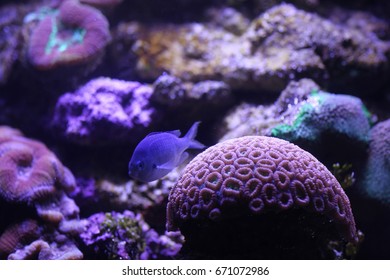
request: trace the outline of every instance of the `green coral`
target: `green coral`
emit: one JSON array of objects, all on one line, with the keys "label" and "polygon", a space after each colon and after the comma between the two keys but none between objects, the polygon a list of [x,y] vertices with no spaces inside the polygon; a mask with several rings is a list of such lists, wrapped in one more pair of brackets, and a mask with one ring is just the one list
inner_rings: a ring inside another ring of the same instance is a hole
[{"label": "green coral", "polygon": [[139,254],[145,251],[146,243],[143,232],[142,227],[138,221],[130,217],[124,216],[117,218],[113,217],[111,213],[105,213],[105,221],[101,224],[100,229],[102,234],[107,233],[112,237],[106,248],[106,253],[110,259],[118,259],[118,254],[117,254],[120,243],[131,240],[132,244],[126,248],[129,255],[131,259],[139,259]]},{"label": "green coral", "polygon": [[77,28],[69,30],[71,32],[71,36],[60,36],[60,32],[68,31],[64,26],[57,22],[56,18],[52,16],[52,29],[47,43],[45,49],[45,54],[47,55],[51,53],[55,49],[60,52],[64,52],[72,45],[77,44],[81,44],[83,41],[87,30],[81,28]]},{"label": "green coral", "polygon": [[271,132],[271,136],[278,137],[282,136],[280,135],[288,134],[292,132],[297,130],[302,124],[307,117],[314,109],[313,105],[309,104],[310,103],[305,103],[300,109],[295,119],[291,125],[282,123],[272,128]]},{"label": "green coral", "polygon": [[355,174],[352,170],[352,164],[344,164],[340,165],[340,163],[336,163],[332,165],[332,172],[335,177],[338,181],[343,189],[346,189],[350,187],[354,184],[356,180],[355,178]]},{"label": "green coral", "polygon": [[362,231],[358,230],[357,235],[358,241],[355,243],[339,241],[329,240],[326,248],[327,250],[327,254],[331,256],[333,260],[334,259],[354,259],[356,256],[360,248],[361,244],[364,240],[364,235]]},{"label": "green coral", "polygon": [[365,237],[363,232],[359,230],[357,232],[358,242],[356,243],[352,243],[348,242],[346,245],[345,254],[348,258],[354,258],[357,254],[361,245],[364,240]]},{"label": "green coral", "polygon": [[58,21],[59,11],[58,9],[53,9],[49,7],[44,7],[26,15],[24,19],[24,23],[28,23],[34,21],[41,21],[46,18],[50,16],[52,23],[52,29],[47,43],[45,49],[45,55],[51,54],[55,48],[58,52],[63,52],[67,50],[70,46],[76,44],[81,44],[83,41],[87,30],[80,28],[70,28],[65,26]]},{"label": "green coral", "polygon": [[59,13],[58,9],[53,9],[49,7],[42,7],[36,11],[29,13],[24,17],[23,22],[24,24],[29,23],[35,21],[40,21],[47,17],[48,16],[55,16]]},{"label": "green coral", "polygon": [[366,143],[368,140],[368,133],[372,116],[364,105],[360,99],[349,95],[333,94],[317,90],[312,90],[307,99],[299,103],[295,106],[293,105],[286,114],[281,116],[282,122],[275,126],[269,131],[272,136],[294,142],[298,140],[313,141],[317,141],[325,134],[343,135],[351,139]]},{"label": "green coral", "polygon": [[377,120],[376,116],[372,114],[364,104],[362,104],[362,110],[364,114],[369,122],[370,126],[373,126]]},{"label": "green coral", "polygon": [[323,103],[326,98],[326,94],[323,93],[317,90],[313,90],[310,94],[308,100],[303,103],[291,125],[283,123],[278,125],[271,129],[271,136],[278,137],[282,135],[291,133],[301,128],[305,120]]},{"label": "green coral", "polygon": [[292,125],[284,124],[280,124],[271,129],[271,134],[272,136],[277,137],[281,134],[285,134],[291,132],[293,130],[293,126]]}]

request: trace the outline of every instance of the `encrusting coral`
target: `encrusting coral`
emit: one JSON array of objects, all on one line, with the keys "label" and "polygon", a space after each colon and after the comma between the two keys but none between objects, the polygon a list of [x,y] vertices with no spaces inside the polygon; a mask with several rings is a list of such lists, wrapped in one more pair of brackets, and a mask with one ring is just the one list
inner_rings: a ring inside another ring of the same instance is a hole
[{"label": "encrusting coral", "polygon": [[52,123],[53,128],[62,136],[69,141],[80,144],[89,145],[111,145],[119,143],[128,143],[133,138],[135,142],[139,133],[144,134],[146,129],[157,123],[159,119],[156,115],[156,111],[149,101],[152,91],[151,87],[138,82],[126,81],[101,77],[92,80],[78,89],[75,93],[67,93],[61,96],[58,101],[55,108]]},{"label": "encrusting coral", "polygon": [[[341,240],[346,243],[357,244],[359,240],[349,200],[333,175],[312,155],[289,142],[275,138],[260,136],[248,136],[225,141],[209,148],[194,158],[186,167],[183,174],[171,191],[167,208],[167,230],[180,229],[186,239],[185,247],[190,251],[205,251],[213,256],[225,258],[237,250],[251,258],[261,257],[270,258],[304,258],[309,256],[317,258],[325,257],[323,246],[327,247],[326,240]],[[291,233],[285,236],[290,242],[287,246],[291,251],[285,256],[285,248],[278,252],[277,243],[281,240],[265,241],[260,235],[272,232],[277,229],[278,236],[287,231]],[[306,252],[298,245],[302,240],[321,243],[311,249],[322,252]],[[261,242],[272,242],[268,246]],[[251,234],[246,230],[253,231],[257,234]],[[310,217],[316,217],[312,221]],[[215,246],[212,250],[209,246]]]},{"label": "encrusting coral", "polygon": [[95,255],[95,257],[106,259],[164,259],[174,257],[180,250],[183,242],[183,238],[181,234],[177,232],[172,232],[161,235],[149,227],[140,214],[136,214],[127,210],[122,213],[113,212],[107,213],[97,213],[88,218],[88,223],[87,230],[80,235],[81,238],[85,244]]},{"label": "encrusting coral", "polygon": [[[370,126],[372,121],[372,117],[360,98],[351,95],[335,94],[320,90],[319,86],[310,79],[303,79],[296,81],[291,81],[272,105],[254,105],[245,103],[237,107],[224,118],[225,129],[221,129],[224,134],[220,140],[224,140],[249,135],[261,135],[277,137],[294,143],[320,157],[327,157],[327,161],[333,162],[348,161],[352,162],[364,156],[368,142]],[[320,151],[326,151],[326,156],[322,155]]]},{"label": "encrusting coral", "polygon": [[18,13],[10,6],[6,6],[4,7],[0,7],[0,72],[0,85],[4,85],[7,81],[10,76],[16,60],[17,60],[19,52],[18,48],[20,48],[20,39],[21,29],[20,25],[18,21]]},{"label": "encrusting coral", "polygon": [[23,247],[10,254],[7,259],[18,260],[34,259],[45,260],[79,260],[83,258],[83,254],[77,247],[73,240],[69,238],[65,235],[57,232],[53,232],[49,233],[44,233],[43,237],[42,237]]},{"label": "encrusting coral", "polygon": [[0,236],[0,258],[3,258],[8,255],[15,251],[15,248],[24,243],[29,243],[27,242],[32,241],[37,238],[39,234],[39,230],[38,225],[36,221],[31,219],[28,219],[22,222],[13,224],[6,229]]},{"label": "encrusting coral", "polygon": [[147,183],[143,183],[132,180],[128,180],[123,182],[112,182],[114,181],[109,179],[81,178],[77,178],[77,182],[75,190],[71,195],[82,209],[85,208],[89,209],[104,210],[104,206],[107,206],[107,209],[111,209],[117,211],[126,209],[133,211],[142,211],[144,214],[152,209],[164,207],[170,190],[177,180],[179,176],[179,172],[176,169],[162,179]]},{"label": "encrusting coral", "polygon": [[[234,96],[229,85],[221,81],[205,80],[197,82],[186,82],[170,74],[164,73],[153,82],[153,92],[150,99],[154,105],[164,111],[164,117],[180,123],[181,122],[197,120],[207,121],[224,112],[224,110],[234,103]],[[177,115],[185,116],[186,118],[177,119]],[[212,114],[205,114],[206,110],[214,113]]]},{"label": "encrusting coral", "polygon": [[[384,76],[376,76],[377,71],[388,66],[387,54],[390,48],[388,41],[383,41],[372,32],[334,23],[315,14],[300,10],[290,4],[281,4],[273,7],[260,15],[238,32],[221,25],[222,12],[219,13],[220,17],[214,17],[213,22],[169,25],[144,25],[132,22],[119,25],[117,30],[119,34],[121,50],[128,59],[120,57],[116,60],[136,61],[135,71],[142,77],[155,80],[162,72],[167,72],[185,81],[197,82],[201,80],[223,80],[233,89],[281,91],[290,80],[305,77],[321,81],[327,81],[338,86],[344,82],[349,81],[348,85],[360,84],[370,78],[377,77],[379,85],[386,81]],[[232,19],[235,15],[230,13],[225,17]],[[362,90],[357,86],[355,90]]]},{"label": "encrusting coral", "polygon": [[152,101],[169,108],[183,108],[188,111],[191,107],[200,107],[201,105],[204,111],[204,105],[214,110],[217,108],[223,107],[232,103],[233,97],[229,86],[225,82],[207,80],[196,83],[184,82],[175,76],[164,73],[160,76],[159,76],[153,84],[153,94],[151,98]]},{"label": "encrusting coral", "polygon": [[38,24],[34,29],[29,39],[28,44],[27,54],[29,62],[36,68],[40,70],[48,70],[62,67],[89,64],[99,59],[110,39],[109,26],[107,19],[97,9],[81,4],[77,1],[73,0],[67,0],[62,2],[59,8],[46,15]]},{"label": "encrusting coral", "polygon": [[300,104],[298,112],[294,112],[288,120],[286,114],[283,116],[286,118],[285,123],[279,125],[272,128],[271,135],[277,137],[293,142],[304,139],[306,141],[317,141],[323,136],[320,134],[330,133],[344,135],[349,138],[363,143],[368,141],[368,134],[370,127],[369,119],[367,116],[366,110],[362,102],[359,98],[350,95],[332,94],[321,91],[312,91],[305,101]]},{"label": "encrusting coral", "polygon": [[390,205],[390,119],[377,124],[370,130],[370,141],[368,153],[368,157],[364,172],[364,177],[361,184],[361,190],[369,197],[377,200],[385,204]]}]

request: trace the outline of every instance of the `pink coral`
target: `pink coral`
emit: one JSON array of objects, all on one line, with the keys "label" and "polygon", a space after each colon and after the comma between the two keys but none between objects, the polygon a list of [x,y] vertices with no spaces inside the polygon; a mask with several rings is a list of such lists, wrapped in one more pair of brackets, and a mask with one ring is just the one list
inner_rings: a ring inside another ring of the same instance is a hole
[{"label": "pink coral", "polygon": [[[54,258],[82,258],[82,254],[77,248],[69,236],[78,234],[84,230],[86,222],[79,219],[79,209],[73,200],[66,195],[75,188],[75,180],[73,175],[45,145],[37,141],[23,137],[21,132],[13,128],[0,126],[0,212],[9,211],[9,215],[0,217],[0,258],[30,258],[37,257],[41,259]],[[38,231],[44,235],[38,240]],[[29,219],[33,216],[34,220]],[[15,221],[23,221],[15,223]]]},{"label": "pink coral", "polygon": [[341,238],[353,243],[357,241],[357,235],[354,218],[348,198],[333,175],[312,155],[293,144],[276,138],[260,136],[247,136],[226,141],[211,147],[193,159],[185,169],[184,173],[170,193],[167,209],[167,224],[168,230],[174,230],[189,222],[209,221],[214,222],[242,217],[263,215],[272,212],[280,212],[292,209],[302,209],[307,213],[312,213],[321,217],[325,217],[339,229]]},{"label": "pink coral", "polygon": [[45,145],[37,141],[26,138],[17,130],[7,127],[0,127],[0,199],[9,204],[13,204],[17,203],[21,204],[34,205],[38,215],[42,219],[50,223],[59,224],[60,231],[71,233],[79,232],[83,227],[83,223],[78,220],[79,209],[72,199],[65,194],[74,190],[75,184],[75,179],[73,175]]},{"label": "pink coral", "polygon": [[31,36],[28,47],[28,58],[32,65],[41,70],[46,70],[66,65],[78,65],[94,61],[102,52],[110,39],[109,27],[107,19],[96,9],[79,3],[79,1],[65,0],[59,8],[59,12],[45,17],[34,30]]},{"label": "pink coral", "polygon": [[0,235],[0,258],[7,256],[23,243],[29,241],[27,240],[32,240],[38,236],[38,225],[35,220],[27,219],[25,221],[11,225]]},{"label": "pink coral", "polygon": [[40,239],[36,240],[30,244],[22,248],[17,250],[13,253],[9,255],[8,259],[17,260],[31,259],[48,260],[79,260],[83,258],[82,252],[75,246],[74,242],[65,236],[58,233],[54,235],[55,241],[47,241]]},{"label": "pink coral", "polygon": [[8,127],[0,127],[0,196],[7,201],[32,202],[44,196],[55,194],[56,187],[69,191],[73,190],[74,186],[74,177],[67,168],[63,166],[56,156],[50,151],[42,143],[23,137],[20,132]]}]

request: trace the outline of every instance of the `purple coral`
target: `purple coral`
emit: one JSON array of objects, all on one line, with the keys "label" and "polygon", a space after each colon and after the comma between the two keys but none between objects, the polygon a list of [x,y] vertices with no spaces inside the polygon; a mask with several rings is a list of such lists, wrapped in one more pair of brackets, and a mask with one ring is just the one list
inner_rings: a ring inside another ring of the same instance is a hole
[{"label": "purple coral", "polygon": [[84,243],[90,251],[104,259],[108,258],[113,259],[157,259],[174,257],[179,251],[183,242],[181,234],[177,232],[173,232],[160,235],[150,227],[143,219],[141,215],[127,210],[122,213],[110,212],[112,213],[98,213],[93,215],[88,218],[89,223],[86,231],[81,234],[80,236]]},{"label": "purple coral", "polygon": [[12,253],[17,247],[26,242],[31,241],[38,237],[39,231],[37,222],[34,220],[28,219],[18,223],[13,224],[3,231],[0,237],[0,260]]},{"label": "purple coral", "polygon": [[156,111],[149,102],[152,91],[151,87],[135,82],[118,80],[107,78],[97,78],[92,80],[80,88],[74,93],[68,93],[61,96],[57,103],[54,113],[53,121],[53,125],[56,130],[68,140],[79,144],[102,145],[131,142],[140,131],[144,132],[145,128],[149,128],[156,121],[155,116]]},{"label": "purple coral", "polygon": [[79,260],[83,258],[83,254],[76,246],[73,240],[64,235],[57,232],[54,232],[49,235],[43,237],[43,238],[36,240],[29,244],[17,250],[8,256],[8,259],[18,260],[27,259],[52,260]]},{"label": "purple coral", "polygon": [[[20,131],[7,127],[0,127],[0,201],[1,211],[10,211],[10,216],[1,216],[0,223],[0,227],[7,226],[16,217],[19,219],[37,215],[40,221],[52,228],[56,229],[62,233],[71,235],[76,234],[84,230],[85,222],[78,219],[79,209],[75,202],[66,195],[74,189],[75,181],[73,175],[45,145],[37,141],[23,137]],[[22,224],[12,231],[18,233],[25,232],[19,227],[26,227]],[[7,241],[8,245],[7,253],[10,251],[10,244],[16,243]],[[27,211],[32,205],[36,211]]]},{"label": "purple coral", "polygon": [[20,46],[20,39],[21,29],[18,20],[19,13],[10,5],[7,5],[0,7],[0,73],[0,85],[6,84],[10,76],[15,63],[17,60],[19,53],[18,49]]},{"label": "purple coral", "polygon": [[47,70],[63,66],[78,65],[88,63],[97,59],[102,53],[110,39],[109,26],[107,19],[99,11],[94,8],[81,4],[77,1],[71,0],[66,0],[60,5],[58,13],[54,13],[45,17],[36,27],[31,35],[28,45],[27,53],[30,63],[39,70]]},{"label": "purple coral", "polygon": [[59,188],[68,192],[73,190],[74,186],[74,178],[71,173],[45,145],[39,142],[23,137],[19,131],[8,127],[0,127],[0,197],[7,201],[11,201],[31,203],[41,199],[46,196],[52,196]]},{"label": "purple coral", "polygon": [[[318,217],[313,219],[316,229],[313,234],[317,235],[326,234],[335,235],[331,238],[338,238],[353,243],[358,241],[356,227],[349,200],[337,181],[331,173],[315,158],[309,153],[286,141],[271,137],[257,136],[247,136],[226,141],[211,147],[193,159],[186,167],[183,175],[171,191],[167,208],[167,230],[181,229],[187,241],[193,238],[197,239],[208,232],[203,232],[209,226],[213,228],[223,224],[228,224],[231,231],[237,230],[233,225],[238,221],[253,217],[250,223],[255,229],[257,218],[261,221],[263,215],[274,213],[280,218],[287,217],[296,211],[301,211],[299,216],[308,217]],[[326,230],[317,228],[323,219],[330,225],[333,230]],[[219,231],[216,235],[222,237],[225,231]],[[247,223],[236,227],[248,227]],[[202,245],[195,242],[198,246]]]}]

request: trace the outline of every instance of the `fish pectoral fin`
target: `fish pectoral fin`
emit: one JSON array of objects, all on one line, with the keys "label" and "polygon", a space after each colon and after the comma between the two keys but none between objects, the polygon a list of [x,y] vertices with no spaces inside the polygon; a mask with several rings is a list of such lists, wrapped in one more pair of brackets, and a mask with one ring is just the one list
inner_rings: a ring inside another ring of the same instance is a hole
[{"label": "fish pectoral fin", "polygon": [[164,170],[171,170],[175,168],[177,166],[173,163],[175,162],[170,161],[163,164],[159,165],[156,166],[157,169]]},{"label": "fish pectoral fin", "polygon": [[184,162],[189,156],[188,152],[183,152],[180,157],[179,161],[177,162],[174,160],[172,160],[160,165],[157,165],[156,168],[162,170],[171,170],[175,168]]}]

